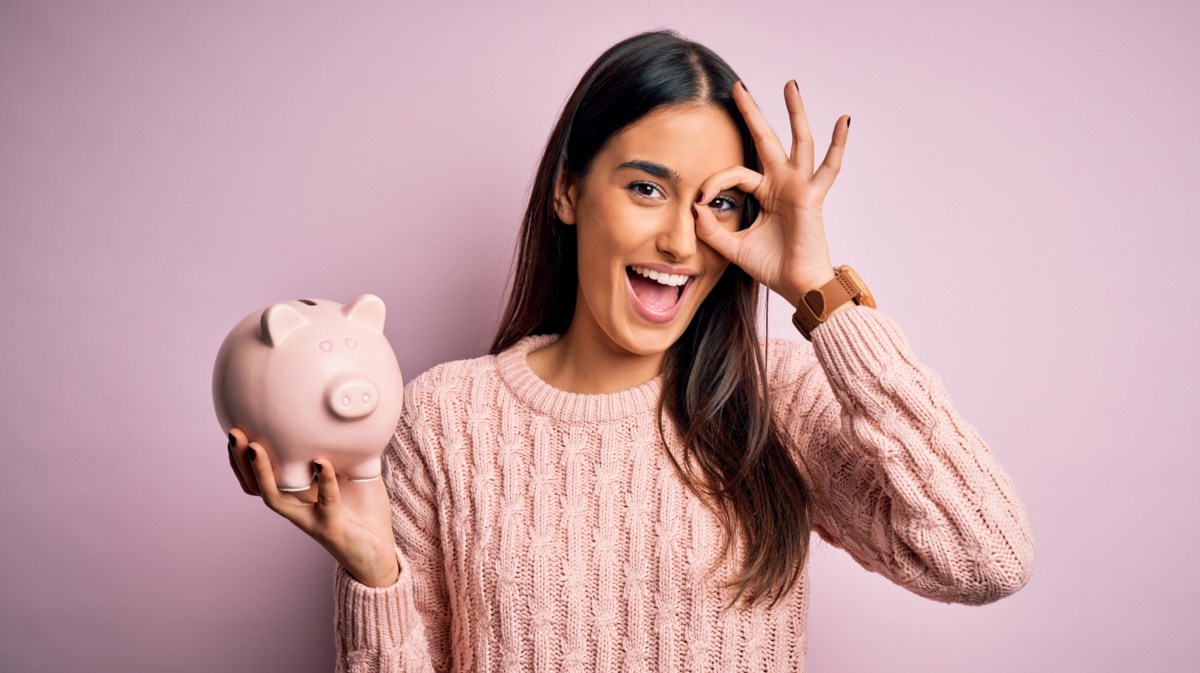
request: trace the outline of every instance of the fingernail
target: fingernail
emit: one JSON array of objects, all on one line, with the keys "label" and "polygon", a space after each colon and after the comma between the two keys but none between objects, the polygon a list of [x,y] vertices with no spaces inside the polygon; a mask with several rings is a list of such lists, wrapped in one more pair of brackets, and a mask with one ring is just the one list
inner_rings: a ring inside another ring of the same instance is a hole
[{"label": "fingernail", "polygon": [[847,119],[847,128],[849,128],[851,120],[851,119],[849,116]]},{"label": "fingernail", "polygon": [[739,80],[739,82],[738,82],[746,93],[749,93],[748,87],[745,85],[744,81]]},{"label": "fingernail", "polygon": [[313,461],[314,468],[315,470],[318,474],[322,473],[323,465],[315,461]]},{"label": "fingernail", "polygon": [[235,439],[232,433],[227,433],[228,440],[227,447],[231,453],[233,448],[235,444]]},{"label": "fingernail", "polygon": [[256,458],[256,453],[253,447],[248,447],[248,454],[249,460],[252,464]]},{"label": "fingernail", "polygon": [[704,193],[700,192],[697,197],[696,202],[697,204],[705,202],[704,201]]},{"label": "fingernail", "polygon": [[793,86],[797,93],[799,93],[798,85],[796,81],[797,80],[792,80],[792,82]]}]

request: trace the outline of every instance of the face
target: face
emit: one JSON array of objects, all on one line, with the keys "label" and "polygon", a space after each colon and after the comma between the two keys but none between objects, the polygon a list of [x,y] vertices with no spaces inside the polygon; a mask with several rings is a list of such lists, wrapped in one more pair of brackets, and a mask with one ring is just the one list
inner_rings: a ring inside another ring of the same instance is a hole
[{"label": "face", "polygon": [[[693,208],[703,181],[720,170],[743,163],[742,144],[737,128],[725,111],[713,105],[676,105],[660,108],[611,137],[594,159],[584,178],[560,185],[556,200],[558,216],[566,225],[577,227],[579,287],[574,317],[570,329],[576,336],[598,339],[614,351],[638,355],[662,354],[678,339],[728,266],[728,261],[696,236]],[[706,204],[721,225],[736,231],[744,205],[744,195],[731,189]]]}]

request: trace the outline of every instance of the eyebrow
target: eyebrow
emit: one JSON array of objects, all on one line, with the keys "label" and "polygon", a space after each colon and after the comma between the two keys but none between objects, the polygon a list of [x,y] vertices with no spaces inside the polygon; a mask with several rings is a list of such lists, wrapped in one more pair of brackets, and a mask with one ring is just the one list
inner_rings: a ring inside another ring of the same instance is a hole
[{"label": "eyebrow", "polygon": [[668,179],[677,183],[681,181],[680,175],[675,171],[667,167],[652,162],[641,160],[630,160],[617,165],[617,169],[630,168],[643,171],[661,179]]}]

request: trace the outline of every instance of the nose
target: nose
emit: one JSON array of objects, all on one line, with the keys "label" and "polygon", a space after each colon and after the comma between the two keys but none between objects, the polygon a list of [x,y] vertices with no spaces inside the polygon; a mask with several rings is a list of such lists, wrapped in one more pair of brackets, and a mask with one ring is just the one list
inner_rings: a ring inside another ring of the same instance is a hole
[{"label": "nose", "polygon": [[672,215],[666,216],[662,230],[657,237],[656,244],[659,251],[675,260],[683,260],[691,257],[696,253],[697,241],[695,229],[696,221],[691,204],[686,204]]},{"label": "nose", "polygon": [[326,389],[326,403],[329,409],[335,416],[347,420],[354,420],[368,416],[374,411],[378,403],[378,392],[376,387],[370,380],[360,377],[345,377],[332,381]]}]

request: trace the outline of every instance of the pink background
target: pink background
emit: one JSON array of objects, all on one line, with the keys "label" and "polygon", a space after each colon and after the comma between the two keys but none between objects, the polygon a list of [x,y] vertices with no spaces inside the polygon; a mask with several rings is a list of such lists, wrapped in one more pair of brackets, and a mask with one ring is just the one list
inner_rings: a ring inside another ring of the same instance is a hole
[{"label": "pink background", "polygon": [[[805,97],[821,157],[838,114],[854,116],[843,170],[826,203],[826,224],[835,263],[853,263],[1008,469],[1029,509],[1038,546],[1034,577],[1017,595],[985,608],[930,603],[860,568],[845,553],[818,542],[813,557],[810,668],[814,671],[1197,671],[1198,436],[1197,187],[1200,182],[1200,6],[1192,2],[684,2],[523,3],[433,7],[393,3],[222,2],[3,2],[0,12],[0,414],[5,432],[0,490],[0,667],[7,671],[330,670],[333,665],[331,560],[324,550],[236,486],[212,409],[208,381],[217,345],[237,318],[272,301],[308,296],[347,301],[363,291],[379,294],[391,307],[387,331],[409,378],[438,362],[483,354],[498,316],[520,214],[537,158],[562,103],[587,65],[608,45],[644,28],[670,26],[711,46],[740,71],[786,139],[782,86],[795,76]],[[771,333],[796,337],[779,298],[771,305]]]}]

